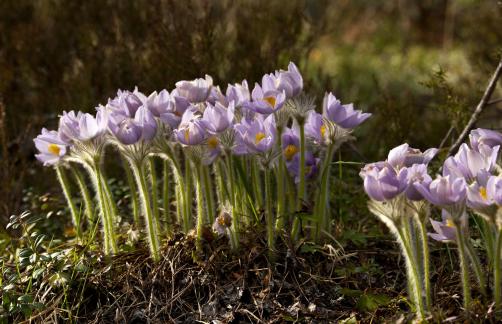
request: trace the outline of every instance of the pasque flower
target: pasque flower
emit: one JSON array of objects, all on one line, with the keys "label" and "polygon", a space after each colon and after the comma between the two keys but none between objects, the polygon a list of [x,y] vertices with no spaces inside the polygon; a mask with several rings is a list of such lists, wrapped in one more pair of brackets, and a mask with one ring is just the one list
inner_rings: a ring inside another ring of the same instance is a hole
[{"label": "pasque flower", "polygon": [[276,90],[273,85],[273,81],[267,82],[266,81],[261,87],[257,82],[251,93],[252,101],[245,103],[244,107],[259,113],[262,114],[272,114],[283,106],[286,98],[285,92]]},{"label": "pasque flower", "polygon": [[428,236],[433,239],[440,242],[451,242],[456,240],[456,232],[454,224],[451,215],[447,211],[443,209],[442,212],[442,222],[436,221],[431,219],[430,221],[435,233],[428,233]]},{"label": "pasque flower", "polygon": [[132,92],[127,90],[118,90],[117,95],[115,98],[109,100],[107,106],[113,111],[124,115],[129,117],[133,117],[138,109],[145,103],[147,99],[145,95],[139,91],[137,87]]},{"label": "pasque flower", "polygon": [[502,177],[500,176],[492,176],[488,179],[486,188],[487,192],[488,199],[492,201],[499,206],[502,206]]},{"label": "pasque flower", "polygon": [[412,166],[407,168],[407,179],[408,185],[405,191],[405,194],[408,199],[414,201],[418,201],[423,199],[422,194],[416,189],[414,184],[421,184],[428,185],[432,180],[427,171],[427,166],[424,164],[413,164]]},{"label": "pasque flower", "polygon": [[177,140],[181,143],[185,145],[194,145],[201,144],[207,137],[207,132],[206,132],[200,111],[194,106],[190,106],[184,113],[180,124],[178,128],[174,130],[174,135]]},{"label": "pasque flower", "polygon": [[43,128],[40,135],[39,135],[34,139],[34,143],[39,153],[35,155],[38,160],[44,164],[44,166],[53,165],[59,162],[63,156],[65,156],[67,152],[67,146],[68,144],[61,139],[57,131],[52,130],[50,131],[45,128]]},{"label": "pasque flower", "polygon": [[401,193],[406,189],[408,184],[407,177],[408,173],[407,169],[403,169],[398,172],[389,164],[383,164],[381,168],[375,165],[371,168],[367,168],[361,175],[364,180],[364,188],[369,197],[377,201],[391,200]]},{"label": "pasque flower", "polygon": [[483,144],[492,147],[498,146],[502,145],[502,134],[499,132],[487,129],[479,128],[472,130],[469,136],[470,144],[471,148],[478,151],[479,144]]},{"label": "pasque flower", "polygon": [[237,83],[233,85],[229,84],[227,87],[226,94],[226,98],[227,102],[235,101],[234,102],[234,103],[236,107],[240,107],[246,103],[247,103],[251,100],[248,84],[246,80],[243,80],[241,84]]},{"label": "pasque flower", "polygon": [[143,105],[137,109],[134,116],[128,117],[120,112],[112,111],[109,116],[108,126],[111,133],[120,142],[125,145],[129,145],[134,144],[142,140],[146,142],[151,141],[155,135],[157,130],[157,123],[152,113]]},{"label": "pasque flower", "polygon": [[428,184],[424,182],[414,184],[415,189],[427,200],[433,204],[442,207],[455,205],[464,203],[466,198],[466,191],[467,191],[465,179],[460,177],[456,178],[448,175],[446,176],[439,176]]},{"label": "pasque flower", "polygon": [[321,145],[326,142],[327,130],[326,126],[324,123],[322,115],[314,111],[311,111],[308,116],[305,125],[305,132],[306,136],[313,140],[316,144]]},{"label": "pasque flower", "polygon": [[177,95],[185,98],[191,103],[198,103],[206,101],[213,87],[213,81],[211,76],[207,75],[206,74],[205,78],[200,78],[190,81],[182,80],[184,81],[178,81],[176,84]]},{"label": "pasque flower", "polygon": [[283,131],[281,138],[282,149],[285,161],[288,162],[292,160],[300,151],[300,141],[297,127],[291,128],[286,127]]},{"label": "pasque flower", "polygon": [[390,150],[388,156],[387,161],[394,167],[398,169],[404,167],[409,167],[415,164],[422,164],[427,165],[434,157],[438,151],[436,148],[431,148],[422,153],[419,149],[410,148],[407,142]]},{"label": "pasque flower", "polygon": [[492,172],[496,164],[498,153],[500,146],[491,147],[482,143],[478,145],[477,150],[470,149],[464,142],[460,147],[458,152],[454,156],[450,157],[444,162],[443,169],[443,175],[451,175],[454,177],[461,177],[465,178],[467,182],[471,182],[475,180],[477,176],[484,171],[488,172]]},{"label": "pasque flower", "polygon": [[[270,115],[265,118],[263,115],[257,114],[253,120],[242,119],[240,123],[236,124],[234,128],[238,135],[236,139],[241,145],[241,153],[263,153],[269,151],[275,143],[276,137],[276,128],[274,115]],[[242,151],[242,146],[245,147],[245,151]]]},{"label": "pasque flower", "polygon": [[[315,157],[313,153],[308,150],[305,154],[305,165],[306,169],[305,176],[307,179],[311,179],[317,174],[319,167],[320,159]],[[300,154],[296,153],[290,161],[286,161],[286,165],[289,172],[294,178],[296,183],[298,183],[300,174]]]},{"label": "pasque flower", "polygon": [[217,102],[213,105],[209,103],[207,104],[202,117],[202,123],[204,127],[209,133],[214,134],[220,133],[224,131],[229,128],[232,124],[234,119],[234,103],[232,100],[228,105],[228,107],[223,106],[221,103]]},{"label": "pasque flower", "polygon": [[59,122],[59,128],[58,130],[60,138],[67,142],[71,142],[76,140],[84,142],[92,139],[106,132],[108,119],[106,111],[102,109],[98,109],[96,117],[88,113],[78,112],[76,115],[74,111],[67,112],[69,113],[63,112]]},{"label": "pasque flower", "polygon": [[338,125],[343,128],[350,129],[354,128],[359,125],[372,115],[369,113],[364,113],[359,110],[354,110],[353,103],[344,105],[331,93],[325,95],[323,102],[323,116],[330,120]]},{"label": "pasque flower", "polygon": [[263,85],[267,84],[266,87],[269,88],[274,88],[280,92],[284,92],[287,98],[291,98],[300,94],[303,88],[303,79],[298,69],[294,63],[290,61],[287,71],[281,70],[277,71],[273,74],[269,74],[264,76],[262,80]]}]

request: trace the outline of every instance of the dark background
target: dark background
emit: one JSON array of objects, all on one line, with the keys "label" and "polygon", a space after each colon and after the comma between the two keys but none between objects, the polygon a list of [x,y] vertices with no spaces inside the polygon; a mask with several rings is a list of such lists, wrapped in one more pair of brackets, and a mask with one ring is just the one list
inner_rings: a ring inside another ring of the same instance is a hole
[{"label": "dark background", "polygon": [[[385,159],[387,149],[406,141],[415,147],[425,148],[439,145],[449,128],[453,127],[453,137],[458,135],[480,97],[497,62],[502,48],[502,6],[500,1],[442,0],[365,1],[361,0],[322,1],[260,0],[221,1],[195,0],[120,1],[114,0],[64,1],[60,0],[1,0],[0,5],[0,95],[2,103],[0,110],[0,219],[4,225],[9,215],[29,208],[32,195],[58,191],[52,173],[35,161],[32,139],[43,127],[56,128],[58,114],[63,110],[93,111],[95,106],[113,96],[118,88],[129,89],[137,86],[145,93],[164,88],[171,90],[177,80],[190,79],[209,73],[224,90],[229,82],[239,82],[245,77],[251,85],[267,72],[286,67],[289,61],[295,61],[305,78],[305,91],[321,100],[325,90],[332,91],[345,102],[354,102],[358,108],[374,113],[374,117],[355,132],[358,141],[342,150],[340,157],[346,161],[368,161]],[[479,125],[500,129],[502,104],[489,106]],[[502,97],[500,85],[493,98]],[[348,172],[356,178],[358,166]]]}]

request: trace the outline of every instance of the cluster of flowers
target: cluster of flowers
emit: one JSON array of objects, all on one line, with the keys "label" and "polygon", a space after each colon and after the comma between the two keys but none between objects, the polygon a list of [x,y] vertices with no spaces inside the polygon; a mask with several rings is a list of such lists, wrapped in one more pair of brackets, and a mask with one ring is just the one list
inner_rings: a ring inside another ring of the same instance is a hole
[{"label": "cluster of flowers", "polygon": [[[73,202],[64,168],[75,169],[76,164],[83,165],[92,182],[103,231],[105,252],[116,253],[115,226],[118,220],[117,209],[103,171],[103,158],[108,144],[116,147],[126,162],[125,169],[133,197],[137,192],[140,196],[133,200],[135,221],[139,223],[138,211],[141,207],[152,257],[159,259],[159,238],[161,234],[159,215],[159,201],[163,203],[167,226],[176,222],[186,232],[190,230],[193,222],[192,208],[194,192],[196,203],[196,230],[199,248],[204,225],[212,223],[215,231],[227,234],[233,247],[238,248],[241,227],[253,219],[245,215],[255,215],[259,221],[259,210],[264,209],[268,244],[272,251],[276,232],[285,230],[285,224],[290,224],[291,234],[296,238],[302,225],[294,215],[302,208],[304,200],[314,198],[317,221],[311,222],[312,234],[317,240],[331,223],[327,209],[330,162],[339,145],[350,138],[351,131],[371,115],[354,109],[352,104],[344,105],[331,93],[325,95],[322,114],[315,111],[314,101],[303,94],[303,79],[294,63],[290,63],[287,71],[282,70],[266,75],[250,90],[246,81],[228,86],[225,95],[209,76],[191,81],[179,81],[171,92],[164,90],[146,95],[138,91],[121,91],[105,105],[99,105],[95,116],[87,113],[64,112],[60,119],[58,131],[44,130],[34,141],[39,153],[35,156],[47,166],[55,166],[79,234],[82,227],[79,214]],[[88,212],[92,214],[93,198],[78,172],[77,179]],[[163,159],[163,194],[159,194],[155,163],[158,158]],[[307,191],[308,179],[317,179],[321,182],[318,190]],[[176,218],[170,215],[171,199],[176,203]]]},{"label": "cluster of flowers", "polygon": [[[464,305],[467,310],[471,303],[471,294],[469,280],[469,263],[479,283],[481,292],[486,296],[486,282],[484,273],[478,257],[470,242],[468,227],[469,215],[478,215],[482,235],[493,272],[493,294],[497,308],[502,308],[501,254],[502,250],[502,182],[501,167],[497,163],[499,150],[502,143],[502,134],[495,131],[484,129],[475,129],[469,134],[470,145],[464,143],[455,155],[447,158],[442,167],[442,174],[432,179],[427,170],[428,163],[437,153],[437,149],[429,149],[423,153],[404,144],[391,150],[386,161],[365,165],[360,174],[364,181],[364,189],[371,199],[369,209],[391,229],[401,246],[408,268],[408,278],[412,300],[416,304],[419,315],[423,316],[431,306],[429,274],[429,258],[427,237],[443,242],[455,242],[458,247],[463,286]],[[442,208],[442,221],[430,220],[435,233],[426,233],[426,224],[429,219],[429,204]]]}]

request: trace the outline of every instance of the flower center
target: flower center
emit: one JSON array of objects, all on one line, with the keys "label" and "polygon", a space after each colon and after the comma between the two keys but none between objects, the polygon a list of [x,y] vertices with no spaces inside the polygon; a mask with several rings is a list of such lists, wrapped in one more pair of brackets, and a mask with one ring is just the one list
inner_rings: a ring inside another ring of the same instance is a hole
[{"label": "flower center", "polygon": [[479,192],[480,194],[483,199],[483,200],[487,200],[487,191],[485,187],[480,187]]},{"label": "flower center", "polygon": [[272,108],[275,108],[276,102],[276,98],[274,97],[268,96],[270,97],[264,97],[263,100],[269,104]]},{"label": "flower center", "polygon": [[218,140],[216,136],[210,136],[212,137],[208,138],[207,143],[208,147],[212,150],[216,149],[218,145]]},{"label": "flower center", "polygon": [[298,151],[299,151],[297,146],[293,145],[289,144],[291,145],[287,145],[287,146],[284,150],[284,155],[286,159],[286,160],[290,161]]},{"label": "flower center", "polygon": [[326,126],[325,125],[321,125],[320,130],[321,136],[324,137],[325,137],[326,130]]},{"label": "flower center", "polygon": [[446,222],[446,226],[450,227],[454,227],[454,224],[452,220],[451,219],[447,219]]},{"label": "flower center", "polygon": [[189,132],[189,128],[186,128],[184,132],[184,137],[186,142],[189,142],[189,134],[190,136]]},{"label": "flower center", "polygon": [[56,144],[52,144],[52,143],[48,145],[48,151],[52,154],[58,156],[59,156],[61,150],[59,146]]},{"label": "flower center", "polygon": [[260,132],[255,135],[255,143],[256,145],[260,143],[266,136],[263,132]]}]

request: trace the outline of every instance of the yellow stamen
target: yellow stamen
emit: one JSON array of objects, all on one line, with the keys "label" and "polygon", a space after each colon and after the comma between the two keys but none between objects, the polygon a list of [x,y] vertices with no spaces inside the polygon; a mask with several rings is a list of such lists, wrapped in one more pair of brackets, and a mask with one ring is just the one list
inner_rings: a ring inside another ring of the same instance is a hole
[{"label": "yellow stamen", "polygon": [[290,161],[299,150],[297,146],[293,145],[288,145],[284,150],[284,155],[286,159],[286,160]]},{"label": "yellow stamen", "polygon": [[320,128],[320,132],[322,137],[325,137],[326,130],[326,126],[324,125],[323,124]]},{"label": "yellow stamen", "polygon": [[255,135],[255,143],[256,145],[260,143],[266,136],[264,133],[260,132]]},{"label": "yellow stamen", "polygon": [[187,128],[184,133],[185,141],[188,142],[189,142],[189,128]]},{"label": "yellow stamen", "polygon": [[263,100],[267,102],[272,108],[275,108],[276,102],[276,98],[274,97],[264,97]]},{"label": "yellow stamen", "polygon": [[219,142],[218,141],[217,137],[215,136],[210,136],[212,137],[208,138],[207,143],[208,147],[212,150],[213,150],[217,147]]},{"label": "yellow stamen", "polygon": [[54,155],[59,156],[61,150],[59,146],[56,144],[49,144],[48,147],[49,154],[50,153]]},{"label": "yellow stamen", "polygon": [[446,222],[446,226],[450,227],[454,227],[454,224],[452,220],[451,219],[447,219]]},{"label": "yellow stamen", "polygon": [[480,194],[483,199],[483,200],[487,200],[487,191],[485,187],[480,187],[479,192]]}]

